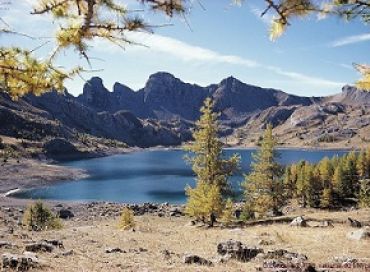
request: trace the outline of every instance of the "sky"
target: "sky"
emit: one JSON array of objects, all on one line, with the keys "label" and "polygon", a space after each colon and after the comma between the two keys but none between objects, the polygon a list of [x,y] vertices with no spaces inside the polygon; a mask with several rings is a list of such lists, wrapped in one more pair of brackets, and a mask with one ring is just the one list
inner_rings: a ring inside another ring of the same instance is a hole
[{"label": "sky", "polygon": [[[92,41],[89,53],[92,65],[91,71],[66,82],[66,87],[71,94],[77,95],[81,93],[86,80],[94,76],[101,77],[107,89],[111,90],[114,83],[119,82],[135,90],[142,88],[150,75],[159,71],[169,72],[184,81],[204,86],[220,82],[224,78],[232,76],[246,83],[271,88],[279,89],[289,93],[306,96],[323,96],[341,92],[342,85],[353,84],[360,76],[351,63],[370,63],[370,28],[359,21],[346,22],[338,18],[321,19],[315,16],[294,20],[282,37],[273,42],[269,39],[268,27],[271,14],[261,18],[260,15],[263,8],[261,0],[247,1],[240,6],[233,5],[231,0],[194,0],[191,4],[191,10],[184,16],[177,16],[173,18],[150,11],[137,11],[137,15],[146,19],[151,24],[164,26],[154,28],[154,34],[146,33],[127,33],[128,38],[145,46],[128,45],[123,49],[113,44],[100,40]],[[46,15],[38,16],[28,14],[37,0],[10,0],[10,5],[1,5],[4,0],[0,0],[0,16],[13,29],[23,33],[29,33],[40,38],[33,40],[23,37],[11,35],[0,35],[0,46],[21,46],[33,49],[46,42],[51,37],[56,25]],[[72,50],[67,50],[58,57],[58,64],[66,68],[81,64],[89,68],[85,61]],[[34,52],[41,58],[47,56],[53,49],[54,44],[50,41]],[[132,10],[143,9],[135,0],[121,0]]]}]

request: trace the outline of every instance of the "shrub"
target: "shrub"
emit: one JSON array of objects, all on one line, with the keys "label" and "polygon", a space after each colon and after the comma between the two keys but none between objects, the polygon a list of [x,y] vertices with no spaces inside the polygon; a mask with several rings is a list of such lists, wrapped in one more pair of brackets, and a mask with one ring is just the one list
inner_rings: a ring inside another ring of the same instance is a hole
[{"label": "shrub", "polygon": [[131,229],[135,227],[135,225],[134,214],[132,210],[126,207],[125,207],[122,212],[120,217],[119,224],[119,228],[125,230]]},{"label": "shrub", "polygon": [[38,201],[28,207],[24,215],[23,220],[23,224],[32,230],[37,231],[45,230],[50,229],[59,229],[63,226],[62,225],[59,219],[53,214],[49,208],[44,205],[41,201]]}]

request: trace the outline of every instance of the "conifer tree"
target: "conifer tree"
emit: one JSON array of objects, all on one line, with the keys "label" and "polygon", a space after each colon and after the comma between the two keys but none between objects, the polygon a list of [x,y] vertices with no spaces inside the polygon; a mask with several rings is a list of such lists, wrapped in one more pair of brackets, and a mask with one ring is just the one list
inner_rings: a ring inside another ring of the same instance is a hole
[{"label": "conifer tree", "polygon": [[244,182],[246,202],[250,204],[253,210],[262,214],[262,215],[271,209],[275,214],[281,208],[284,202],[283,197],[283,183],[281,178],[282,174],[281,167],[277,161],[278,154],[275,148],[276,142],[272,133],[272,126],[268,125],[264,133],[260,148],[253,156],[253,162],[251,165],[251,173],[245,177],[245,182]]},{"label": "conifer tree", "polygon": [[359,191],[359,185],[357,176],[356,157],[355,153],[354,152],[350,152],[350,153],[346,155],[343,159],[344,159],[343,163],[344,163],[343,167],[344,173],[344,193],[345,191],[344,197],[353,197],[357,195]]},{"label": "conifer tree", "polygon": [[367,160],[366,153],[365,151],[361,151],[357,158],[357,164],[356,162],[357,169],[357,173],[360,178],[366,178],[367,172]]},{"label": "conifer tree", "polygon": [[218,139],[219,125],[217,119],[219,115],[213,111],[214,104],[209,97],[204,101],[204,105],[201,109],[202,114],[199,120],[196,124],[196,128],[193,134],[194,141],[184,149],[193,153],[185,157],[187,161],[192,164],[192,168],[196,176],[196,184],[195,188],[187,187],[186,192],[188,197],[188,201],[186,209],[187,214],[196,218],[213,223],[215,217],[219,216],[222,209],[223,198],[231,194],[231,189],[227,179],[239,168],[239,156],[235,154],[229,158],[225,158],[222,148],[224,144]]},{"label": "conifer tree", "polygon": [[324,188],[321,196],[320,203],[320,207],[323,208],[328,208],[332,207],[333,203],[333,192],[332,188]]},{"label": "conifer tree", "polygon": [[118,226],[120,229],[127,230],[131,229],[135,227],[134,213],[130,208],[126,207],[122,210],[122,212],[120,218],[119,217],[119,222]]},{"label": "conifer tree", "polygon": [[227,226],[231,224],[233,220],[233,203],[231,199],[232,198],[228,198],[226,202],[224,210],[222,212],[222,217],[221,215],[220,221]]},{"label": "conifer tree", "polygon": [[314,207],[316,206],[317,198],[316,200],[317,194],[314,177],[314,168],[310,163],[306,163],[304,167],[304,190],[305,198],[306,202],[309,207]]},{"label": "conifer tree", "polygon": [[345,178],[342,164],[340,163],[335,169],[332,182],[334,191],[338,199],[342,199],[345,195],[345,189],[346,191],[345,182]]},{"label": "conifer tree", "polygon": [[364,179],[360,181],[360,185],[359,200],[359,206],[363,208],[365,208],[370,207],[370,179]]}]

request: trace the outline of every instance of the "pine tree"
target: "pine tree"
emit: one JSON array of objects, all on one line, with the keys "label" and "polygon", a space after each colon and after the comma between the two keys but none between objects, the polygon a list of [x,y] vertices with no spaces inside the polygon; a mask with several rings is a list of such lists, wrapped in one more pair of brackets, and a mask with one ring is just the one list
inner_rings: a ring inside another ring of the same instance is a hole
[{"label": "pine tree", "polygon": [[340,202],[345,196],[345,178],[342,164],[340,163],[335,169],[332,182],[334,191],[338,199],[336,199]]},{"label": "pine tree", "polygon": [[370,207],[370,179],[362,179],[360,183],[359,202],[359,206],[363,208],[365,208]]},{"label": "pine tree", "polygon": [[360,178],[366,178],[367,172],[367,162],[366,153],[367,152],[363,151],[358,155],[357,160],[356,167],[357,165],[357,173]]},{"label": "pine tree", "polygon": [[300,198],[300,201],[303,207],[306,207],[307,203],[306,198],[306,192],[305,194],[306,188],[305,167],[306,162],[300,162],[297,166],[297,174],[296,193],[297,197]]},{"label": "pine tree", "polygon": [[231,224],[233,220],[234,216],[233,215],[233,203],[231,199],[232,198],[228,198],[226,202],[224,210],[222,211],[222,215],[220,219],[221,222],[227,226]]},{"label": "pine tree", "polygon": [[119,221],[119,225],[118,225],[120,229],[126,230],[134,228],[135,226],[134,214],[132,210],[126,207],[122,210],[122,212]]},{"label": "pine tree", "polygon": [[223,207],[222,198],[219,186],[215,184],[211,184],[203,181],[198,181],[195,188],[187,187],[186,190],[186,195],[188,196],[188,200],[186,205],[185,212],[188,215],[204,222],[208,222],[212,226],[215,220],[214,218],[219,216],[222,212]]},{"label": "pine tree", "polygon": [[330,159],[327,157],[326,157],[320,161],[318,166],[319,168],[320,178],[322,183],[322,187],[325,188],[329,188],[330,186],[331,181],[333,173],[333,168]]},{"label": "pine tree", "polygon": [[246,176],[244,184],[246,202],[251,204],[253,210],[262,214],[262,215],[271,210],[275,213],[281,208],[284,202],[283,197],[283,185],[281,177],[282,174],[280,165],[276,161],[278,155],[275,149],[276,142],[272,133],[272,126],[268,125],[263,137],[260,149],[253,156],[253,161],[250,174]]},{"label": "pine tree", "polygon": [[328,208],[332,207],[333,203],[333,192],[331,188],[325,188],[322,193],[320,201],[320,207],[323,208]]},{"label": "pine tree", "polygon": [[62,225],[60,221],[43,202],[39,201],[38,201],[28,207],[24,214],[23,219],[23,224],[31,229],[31,230],[38,231],[50,229],[58,229],[62,228]]},{"label": "pine tree", "polygon": [[187,187],[186,191],[188,198],[187,208],[186,210],[188,214],[204,221],[208,221],[213,225],[214,218],[220,215],[222,208],[222,199],[231,194],[231,189],[227,179],[239,168],[239,156],[235,154],[229,158],[225,158],[223,151],[223,143],[218,139],[219,125],[217,119],[219,115],[213,111],[214,104],[209,97],[204,101],[204,105],[201,109],[202,114],[199,121],[196,124],[196,128],[193,134],[194,142],[184,149],[193,153],[190,155],[186,156],[186,160],[192,164],[192,168],[196,176],[196,188]]},{"label": "pine tree", "polygon": [[317,198],[316,200],[317,193],[315,189],[316,189],[314,177],[314,172],[313,174],[314,169],[312,165],[308,163],[306,163],[304,167],[304,190],[305,198],[306,202],[309,207],[314,207],[316,206]]},{"label": "pine tree", "polygon": [[356,160],[357,162],[356,156],[354,152],[350,152],[350,153],[345,156],[344,156],[343,160],[344,180],[344,193],[343,197],[354,197],[358,194],[359,190],[359,186],[357,174]]}]

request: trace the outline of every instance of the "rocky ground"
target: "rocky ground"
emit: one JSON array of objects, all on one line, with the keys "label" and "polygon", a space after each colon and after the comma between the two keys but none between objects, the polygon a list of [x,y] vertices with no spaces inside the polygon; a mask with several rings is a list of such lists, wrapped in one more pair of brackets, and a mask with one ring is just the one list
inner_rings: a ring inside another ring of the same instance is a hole
[{"label": "rocky ground", "polygon": [[[2,264],[4,271],[16,265],[24,270],[30,266],[35,271],[283,271],[276,268],[285,266],[308,268],[310,264],[318,269],[309,271],[335,271],[319,269],[324,266],[343,267],[339,271],[369,271],[364,268],[370,269],[370,231],[368,225],[370,221],[370,209],[334,212],[294,209],[285,216],[273,219],[275,223],[260,221],[246,226],[240,225],[228,228],[218,225],[212,228],[193,222],[183,214],[183,207],[160,204],[130,205],[135,212],[136,228],[125,231],[118,229],[118,216],[124,204],[93,202],[95,203],[48,203],[54,212],[62,218],[63,226],[62,230],[52,230],[41,232],[32,232],[21,227],[21,219],[25,209],[24,205],[2,205],[0,212],[0,252],[2,256]],[[288,271],[306,271],[298,268]],[[359,267],[356,270],[344,267]]]}]

